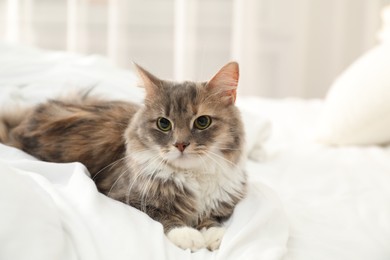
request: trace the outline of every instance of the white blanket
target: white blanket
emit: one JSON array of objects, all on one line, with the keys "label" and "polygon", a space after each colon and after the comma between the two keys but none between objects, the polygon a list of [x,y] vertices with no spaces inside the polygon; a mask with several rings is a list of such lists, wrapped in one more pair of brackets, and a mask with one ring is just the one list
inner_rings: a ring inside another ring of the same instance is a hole
[{"label": "white blanket", "polygon": [[164,236],[161,224],[152,220],[145,214],[129,206],[111,199],[99,193],[91,179],[87,176],[85,167],[78,163],[59,164],[37,161],[24,153],[0,144],[0,212],[0,259],[52,260],[57,259],[117,259],[233,259],[280,259],[285,253],[288,234],[287,220],[278,200],[270,189],[258,183],[250,185],[248,196],[237,207],[232,217],[227,224],[227,232],[218,251],[210,252],[206,249],[193,253],[179,249]]},{"label": "white blanket", "polygon": [[[369,146],[332,147],[316,143],[317,132],[316,127],[324,104],[319,100],[305,101],[293,99],[281,100],[263,100],[249,98],[240,105],[250,107],[260,115],[266,115],[272,120],[273,132],[266,146],[269,156],[267,161],[260,163],[248,162],[248,168],[251,173],[252,180],[261,181],[274,189],[279,196],[286,211],[290,226],[290,236],[288,244],[288,259],[301,260],[343,260],[347,259],[362,260],[377,260],[390,259],[390,147]],[[254,174],[253,169],[258,170],[258,174]]]}]

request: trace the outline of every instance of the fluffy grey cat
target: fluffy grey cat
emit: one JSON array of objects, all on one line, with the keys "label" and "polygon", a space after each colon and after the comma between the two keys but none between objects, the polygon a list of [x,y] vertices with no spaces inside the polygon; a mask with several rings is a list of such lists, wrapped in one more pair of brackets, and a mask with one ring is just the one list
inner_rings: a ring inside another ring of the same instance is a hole
[{"label": "fluffy grey cat", "polygon": [[152,218],[162,223],[165,233],[171,241],[181,248],[194,251],[206,247],[211,250],[218,249],[225,231],[222,223],[231,216],[235,206],[246,194],[246,176],[242,168],[243,128],[238,109],[234,105],[239,74],[238,63],[232,62],[225,65],[209,82],[172,82],[159,79],[137,65],[138,71],[146,92],[145,102],[142,106],[128,102],[103,100],[91,97],[63,100],[51,100],[18,114],[16,112],[0,117],[0,141],[21,149],[42,160],[56,162],[69,162],[78,161],[86,165],[99,190],[110,197],[123,202],[145,212]]}]

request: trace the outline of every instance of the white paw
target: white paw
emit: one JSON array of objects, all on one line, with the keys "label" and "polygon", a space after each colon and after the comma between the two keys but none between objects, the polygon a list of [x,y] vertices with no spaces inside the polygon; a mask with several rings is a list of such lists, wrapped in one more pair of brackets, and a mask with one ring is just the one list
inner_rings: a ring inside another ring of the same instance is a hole
[{"label": "white paw", "polygon": [[178,228],[174,228],[167,233],[167,237],[176,245],[183,249],[191,249],[193,252],[206,247],[205,241],[204,237],[201,232],[193,228],[189,227],[176,227]]},{"label": "white paw", "polygon": [[213,251],[218,249],[220,245],[224,234],[226,230],[226,228],[224,227],[213,227],[206,229],[202,229],[202,233],[207,247],[209,250]]}]

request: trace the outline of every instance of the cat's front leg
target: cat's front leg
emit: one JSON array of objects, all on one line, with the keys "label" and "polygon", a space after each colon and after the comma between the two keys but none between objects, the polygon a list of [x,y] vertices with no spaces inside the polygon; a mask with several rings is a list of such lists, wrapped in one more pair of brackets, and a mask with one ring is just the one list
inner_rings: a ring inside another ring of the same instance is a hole
[{"label": "cat's front leg", "polygon": [[219,249],[223,237],[225,233],[226,229],[217,218],[210,218],[204,220],[199,224],[197,228],[200,230],[204,238],[206,246],[210,251],[213,251]]},{"label": "cat's front leg", "polygon": [[176,227],[167,232],[167,237],[176,245],[183,249],[189,249],[193,252],[206,247],[206,242],[203,234],[198,230],[191,227],[185,226],[179,226],[181,227]]},{"label": "cat's front leg", "polygon": [[176,245],[184,249],[189,249],[193,252],[203,248],[206,248],[212,251],[219,249],[222,239],[225,233],[226,228],[222,226],[203,227],[201,230],[186,226],[180,226],[172,229],[166,233],[168,238]]},{"label": "cat's front leg", "polygon": [[173,216],[167,213],[162,214],[155,218],[157,220],[163,225],[165,233],[169,240],[179,247],[183,249],[189,249],[194,252],[203,248],[206,248],[206,244],[205,239],[202,233],[198,230],[194,228],[189,226],[183,221],[183,217],[177,216],[179,215]]},{"label": "cat's front leg", "polygon": [[226,230],[226,228],[222,226],[216,226],[218,227],[203,228],[201,231],[202,234],[204,238],[206,245],[207,248],[211,251],[213,251],[219,249],[221,242]]}]

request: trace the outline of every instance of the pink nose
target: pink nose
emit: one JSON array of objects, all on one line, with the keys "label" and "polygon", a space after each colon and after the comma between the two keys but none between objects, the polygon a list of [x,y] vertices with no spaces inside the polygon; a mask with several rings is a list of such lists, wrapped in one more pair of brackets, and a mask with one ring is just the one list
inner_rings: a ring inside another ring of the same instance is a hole
[{"label": "pink nose", "polygon": [[181,152],[185,152],[183,151],[191,144],[188,142],[177,142],[173,145]]}]

